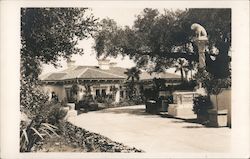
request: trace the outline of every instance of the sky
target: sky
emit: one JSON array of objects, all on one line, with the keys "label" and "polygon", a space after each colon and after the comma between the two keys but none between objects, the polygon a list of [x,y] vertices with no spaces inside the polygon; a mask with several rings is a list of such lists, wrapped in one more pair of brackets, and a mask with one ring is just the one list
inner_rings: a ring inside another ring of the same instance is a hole
[{"label": "sky", "polygon": [[[128,26],[132,26],[135,19],[136,19],[136,15],[139,15],[143,10],[143,8],[114,8],[100,7],[98,8],[91,8],[93,13],[95,17],[102,19],[107,17],[116,21],[119,26],[123,26],[127,25]],[[98,61],[97,61],[95,52],[92,48],[94,41],[92,38],[88,38],[90,39],[86,39],[79,42],[79,47],[84,49],[84,54],[82,55],[73,55],[71,60],[76,60],[75,65],[83,65],[96,66],[98,65]],[[118,66],[126,68],[130,68],[136,65],[135,64],[135,63],[127,57],[123,57],[119,56],[115,59],[111,59],[111,62],[116,62]],[[50,65],[42,65],[43,69],[42,74],[45,74],[51,72],[56,72],[67,68],[67,65],[65,60],[61,59],[61,60],[57,62],[61,65],[61,67],[55,68],[54,66]],[[160,13],[164,9],[159,9]],[[170,70],[170,72],[174,72],[172,71]]]}]

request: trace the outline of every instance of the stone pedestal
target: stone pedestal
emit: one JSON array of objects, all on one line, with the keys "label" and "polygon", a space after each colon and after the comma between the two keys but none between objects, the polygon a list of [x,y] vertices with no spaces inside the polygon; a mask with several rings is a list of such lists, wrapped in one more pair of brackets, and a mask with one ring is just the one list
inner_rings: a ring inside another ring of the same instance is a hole
[{"label": "stone pedestal", "polygon": [[208,38],[206,37],[198,37],[200,38],[195,38],[194,41],[198,48],[199,56],[199,68],[204,68],[206,66],[205,59],[205,52],[208,42]]},{"label": "stone pedestal", "polygon": [[227,125],[227,115],[228,111],[226,110],[218,110],[220,111],[214,110],[213,109],[208,111],[209,115],[209,124],[207,125],[214,127],[226,127]]},{"label": "stone pedestal", "polygon": [[168,110],[168,114],[175,117],[187,118],[191,118],[196,117],[192,109],[193,109],[193,98],[198,95],[194,92],[174,92],[173,95],[173,103],[175,104],[169,104]]},{"label": "stone pedestal", "polygon": [[[214,126],[227,126],[231,127],[231,89],[224,89],[217,95],[211,95],[210,98],[213,106],[213,110],[210,110],[211,125]],[[223,121],[226,119],[227,121]],[[215,112],[218,111],[217,113]],[[226,122],[226,124],[224,123]],[[217,116],[219,117],[216,117]]]}]

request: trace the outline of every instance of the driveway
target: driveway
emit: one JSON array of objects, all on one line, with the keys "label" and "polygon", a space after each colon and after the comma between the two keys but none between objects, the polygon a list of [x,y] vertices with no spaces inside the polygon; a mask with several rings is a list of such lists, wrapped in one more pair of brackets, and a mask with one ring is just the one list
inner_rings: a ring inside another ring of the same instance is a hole
[{"label": "driveway", "polygon": [[194,123],[194,120],[190,119],[185,120],[172,118],[165,114],[159,115],[152,115],[145,113],[145,105],[140,105],[138,106],[133,106],[107,109],[99,111],[84,113],[69,119],[69,121],[75,125],[83,128],[92,132],[98,133],[107,137],[115,141],[120,142],[126,145],[144,150],[146,152],[154,153],[159,152],[169,153],[170,152],[197,153],[226,152],[230,152],[230,142],[231,130],[228,128],[206,128],[200,124]]}]

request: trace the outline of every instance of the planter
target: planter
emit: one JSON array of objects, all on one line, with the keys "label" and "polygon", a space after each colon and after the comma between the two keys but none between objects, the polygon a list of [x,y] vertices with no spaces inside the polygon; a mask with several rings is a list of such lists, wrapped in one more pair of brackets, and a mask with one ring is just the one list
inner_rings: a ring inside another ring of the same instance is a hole
[{"label": "planter", "polygon": [[218,110],[220,111],[214,110],[213,109],[208,111],[209,113],[209,122],[208,126],[215,127],[226,127],[227,125],[227,110]]},{"label": "planter", "polygon": [[209,120],[209,114],[207,113],[201,113],[203,114],[199,113],[197,115],[197,122],[201,124],[206,124]]},{"label": "planter", "polygon": [[148,100],[145,105],[146,105],[146,112],[152,114],[158,114],[160,112],[159,107],[157,104],[157,102],[153,100]]}]

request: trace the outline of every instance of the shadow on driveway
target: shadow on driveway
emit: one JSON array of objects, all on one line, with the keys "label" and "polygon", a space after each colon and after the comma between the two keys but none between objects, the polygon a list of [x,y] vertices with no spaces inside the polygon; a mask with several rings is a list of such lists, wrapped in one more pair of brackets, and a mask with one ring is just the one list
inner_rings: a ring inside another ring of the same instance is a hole
[{"label": "shadow on driveway", "polygon": [[122,114],[126,113],[127,114],[135,115],[152,116],[164,118],[171,119],[178,119],[176,120],[170,121],[173,123],[191,123],[198,124],[200,125],[190,126],[185,126],[182,128],[204,128],[205,126],[198,123],[196,118],[189,119],[185,119],[177,117],[174,117],[165,113],[153,114],[147,113],[145,110],[145,108],[139,108],[128,107],[124,108],[118,108],[104,109],[96,112],[101,113],[107,113]]},{"label": "shadow on driveway", "polygon": [[[170,122],[178,124],[185,123],[189,123],[192,125],[184,126],[182,127],[185,128],[191,129],[196,128],[214,128],[206,125],[207,124],[202,124],[197,121],[197,118],[189,118],[187,119],[179,117],[174,117],[170,115],[167,114],[167,112],[161,112],[157,114],[151,114],[146,112],[144,107],[139,107],[130,106],[126,107],[121,107],[113,108],[103,109],[95,112],[100,113],[107,113],[122,114],[139,115],[146,116],[151,118],[155,118],[159,117],[169,119],[176,119],[178,120],[173,120]],[[198,125],[193,125],[193,124],[197,124]]]},{"label": "shadow on driveway", "polygon": [[144,111],[146,110],[142,108],[137,109],[139,108],[135,109],[131,108],[127,109],[129,108],[119,108],[117,109],[104,109],[100,111],[97,112],[100,113],[108,113],[121,114],[128,113],[126,114],[137,115],[153,115],[151,114],[150,114]]}]

